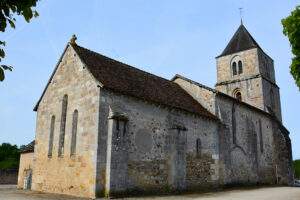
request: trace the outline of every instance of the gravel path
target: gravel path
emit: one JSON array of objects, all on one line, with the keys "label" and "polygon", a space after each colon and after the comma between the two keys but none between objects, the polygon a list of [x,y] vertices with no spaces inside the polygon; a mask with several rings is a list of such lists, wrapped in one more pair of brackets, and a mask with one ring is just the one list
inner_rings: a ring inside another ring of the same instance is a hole
[{"label": "gravel path", "polygon": [[[219,192],[206,193],[202,194],[195,194],[175,196],[157,197],[152,197],[142,198],[144,200],[150,200],[154,199],[159,200],[179,200],[183,199],[196,200],[300,200],[300,187],[296,188],[297,187],[271,187],[267,188],[244,189],[237,189]],[[127,199],[130,200],[137,200],[141,198],[131,198],[133,199]]]},{"label": "gravel path", "polygon": [[[154,200],[152,199],[161,200],[179,200],[183,199],[194,200],[300,200],[300,187],[268,187],[266,188],[240,189],[228,190],[229,191],[216,192],[200,194],[193,194],[173,196],[153,197],[125,198],[128,200]],[[83,198],[78,198],[66,196],[62,195],[48,194],[37,192],[18,190],[13,186],[0,186],[0,200],[72,200],[70,199],[79,200],[87,200]]]}]

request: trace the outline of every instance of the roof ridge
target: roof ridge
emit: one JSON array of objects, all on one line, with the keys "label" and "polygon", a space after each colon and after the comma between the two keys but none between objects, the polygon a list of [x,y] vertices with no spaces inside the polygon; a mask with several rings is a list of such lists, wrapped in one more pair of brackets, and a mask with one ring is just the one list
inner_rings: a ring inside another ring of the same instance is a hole
[{"label": "roof ridge", "polygon": [[77,44],[70,44],[73,48],[73,45],[76,45],[78,47],[88,51],[99,56],[101,56],[112,61],[119,63],[126,66],[134,69],[147,74],[151,76],[152,76],[162,79],[166,81],[171,82],[169,79],[153,74],[144,70],[140,69],[137,67],[130,65],[126,63],[107,56],[92,50],[84,47]]},{"label": "roof ridge", "polygon": [[216,90],[210,87],[200,83],[184,76],[179,74],[175,74],[175,76],[170,80],[173,81],[177,78],[180,78],[194,84],[199,86],[200,87],[204,88],[213,92],[216,92]]}]

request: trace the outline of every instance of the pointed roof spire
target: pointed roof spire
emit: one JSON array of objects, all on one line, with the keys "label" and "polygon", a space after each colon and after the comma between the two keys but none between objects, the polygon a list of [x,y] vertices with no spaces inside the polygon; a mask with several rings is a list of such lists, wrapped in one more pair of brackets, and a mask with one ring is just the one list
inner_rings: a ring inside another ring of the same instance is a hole
[{"label": "pointed roof spire", "polygon": [[232,54],[238,52],[254,48],[259,48],[261,49],[257,42],[255,40],[248,31],[243,24],[241,24],[235,33],[226,47],[219,57]]},{"label": "pointed roof spire", "polygon": [[243,25],[243,18],[242,14],[243,8],[241,7],[239,8],[240,12],[240,15],[241,25]]}]

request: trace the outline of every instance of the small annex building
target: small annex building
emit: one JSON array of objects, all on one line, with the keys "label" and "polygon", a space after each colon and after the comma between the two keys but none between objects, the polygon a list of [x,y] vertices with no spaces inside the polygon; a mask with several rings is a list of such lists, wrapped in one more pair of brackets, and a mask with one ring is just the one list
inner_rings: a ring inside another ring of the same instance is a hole
[{"label": "small annex building", "polygon": [[20,160],[18,176],[18,180],[17,187],[20,189],[31,189],[32,181],[32,177],[33,161],[34,147],[35,141],[33,141],[27,145],[23,148],[21,149]]}]

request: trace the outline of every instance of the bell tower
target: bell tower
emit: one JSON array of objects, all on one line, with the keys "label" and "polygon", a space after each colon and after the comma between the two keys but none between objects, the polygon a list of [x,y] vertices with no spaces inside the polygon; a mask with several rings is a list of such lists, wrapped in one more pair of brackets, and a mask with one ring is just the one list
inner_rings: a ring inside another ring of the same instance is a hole
[{"label": "bell tower", "polygon": [[216,58],[217,68],[217,77],[216,90],[224,93],[265,111],[276,116],[281,121],[281,109],[279,87],[277,86],[275,78],[274,63],[273,59],[266,54],[250,34],[243,24],[241,24],[222,53]]}]

